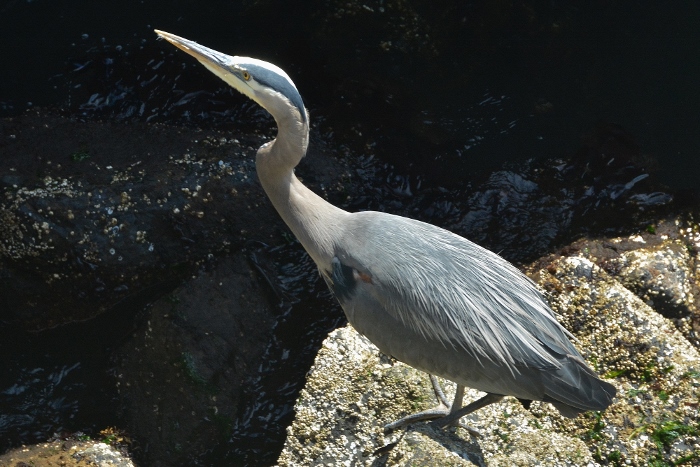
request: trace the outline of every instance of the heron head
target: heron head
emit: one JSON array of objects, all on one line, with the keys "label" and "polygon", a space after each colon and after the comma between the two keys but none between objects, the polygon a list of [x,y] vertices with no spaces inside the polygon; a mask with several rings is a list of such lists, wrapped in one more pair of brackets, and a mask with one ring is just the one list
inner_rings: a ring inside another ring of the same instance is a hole
[{"label": "heron head", "polygon": [[214,74],[240,92],[256,102],[273,115],[278,121],[288,115],[294,116],[301,124],[308,125],[308,116],[301,97],[290,77],[280,68],[265,61],[248,57],[232,56],[227,55],[201,45],[193,41],[159,30],[154,30],[159,36],[195,58]]}]

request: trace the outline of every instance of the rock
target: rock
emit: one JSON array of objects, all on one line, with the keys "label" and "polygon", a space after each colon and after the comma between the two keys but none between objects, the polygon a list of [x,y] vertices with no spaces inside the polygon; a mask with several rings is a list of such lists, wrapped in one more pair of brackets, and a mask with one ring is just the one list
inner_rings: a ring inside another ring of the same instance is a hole
[{"label": "rock", "polygon": [[[692,219],[677,218],[669,220],[662,220],[654,225],[648,227],[646,231],[632,234],[628,236],[605,239],[582,239],[562,249],[564,255],[580,255],[590,260],[614,277],[624,286],[640,298],[657,312],[670,319],[689,341],[696,347],[700,347],[700,315],[697,304],[700,299],[700,262],[697,254],[700,249],[700,227]],[[547,261],[551,262],[557,255],[553,255],[538,261],[539,267],[547,267]]]},{"label": "rock", "polygon": [[142,444],[138,460],[150,466],[194,465],[197,458],[229,438],[244,396],[244,381],[256,374],[275,322],[276,297],[241,255],[220,260],[211,270],[201,273],[168,296],[154,303],[141,319],[143,323],[133,337],[115,352],[117,380],[120,397],[120,405],[129,433]]},{"label": "rock", "polygon": [[692,291],[694,282],[690,255],[687,247],[680,242],[675,243],[666,243],[658,247],[652,247],[624,253],[620,259],[621,270],[619,274],[625,286],[645,301],[650,306],[663,315],[670,318],[688,317],[697,311]]},{"label": "rock", "polygon": [[[117,376],[121,398],[118,410],[148,465],[176,465],[226,442],[244,397],[243,381],[257,375],[263,353],[269,345],[281,298],[275,296],[268,302],[279,271],[265,271],[272,279],[265,281],[246,259],[257,243],[289,245],[289,232],[263,193],[254,171],[255,151],[267,138],[257,135],[231,137],[230,133],[136,123],[129,124],[89,122],[33,111],[18,117],[0,120],[1,172],[0,185],[0,321],[18,329],[56,329],[52,334],[64,335],[79,322],[99,322],[91,332],[101,352],[106,345],[116,365],[103,371]],[[323,144],[317,141],[296,172],[323,197],[347,196],[343,187],[346,168]],[[296,389],[307,367],[294,373],[297,380],[287,390]],[[67,337],[59,346],[83,345]],[[122,338],[133,333],[132,341]]]},{"label": "rock", "polygon": [[0,120],[0,134],[4,135],[0,173],[12,174],[0,182],[0,292],[4,299],[0,305],[0,319],[20,323],[29,328],[42,329],[96,316],[126,297],[155,296],[181,280],[210,254],[221,253],[246,241],[246,234],[275,222],[275,212],[266,204],[259,210],[251,208],[265,199],[254,175],[254,154],[262,139],[244,140],[227,139],[213,131],[205,132],[138,123],[130,125],[82,121],[31,112],[16,118]]},{"label": "rock", "polygon": [[[600,461],[630,461],[631,465],[647,465],[653,461],[677,462],[684,457],[693,455],[693,448],[673,457],[667,452],[673,443],[680,440],[689,446],[700,446],[700,420],[695,402],[700,375],[697,370],[700,364],[700,354],[676,328],[673,323],[652,309],[615,279],[600,269],[588,259],[574,256],[560,259],[552,264],[547,273],[540,271],[540,283],[553,292],[550,300],[554,310],[561,314],[562,323],[576,335],[587,359],[599,373],[617,386],[618,394],[612,406],[600,415],[591,413],[572,421],[563,421],[560,428],[587,440]],[[687,431],[674,431],[669,429],[669,422],[690,427]]]},{"label": "rock", "polygon": [[80,460],[85,460],[88,462],[92,462],[101,467],[133,467],[134,465],[129,458],[125,458],[123,454],[117,451],[110,445],[103,443],[95,443],[85,448],[78,451],[73,455]]},{"label": "rock", "polygon": [[[0,175],[0,253],[0,320],[36,330],[95,317],[127,298],[149,301],[160,297],[198,269],[211,256],[238,252],[249,240],[281,241],[280,233],[287,230],[258,183],[254,168],[256,149],[268,139],[255,135],[239,135],[237,139],[215,130],[205,131],[142,123],[124,124],[80,121],[43,113],[29,112],[19,117],[0,120]],[[316,143],[299,168],[299,175],[320,194],[329,195],[324,187],[336,187],[345,169],[334,157],[318,157],[324,146]]]},{"label": "rock", "polygon": [[[381,355],[374,346],[348,326],[331,333],[317,357],[304,390],[297,401],[295,422],[288,429],[284,450],[278,460],[279,466],[322,465],[561,465],[582,466],[604,464],[647,466],[652,463],[681,463],[697,460],[700,452],[700,420],[697,393],[700,382],[700,354],[675,325],[625,287],[638,268],[611,268],[630,257],[655,258],[659,251],[675,251],[679,228],[672,222],[664,227],[676,234],[650,240],[654,248],[645,243],[611,239],[586,245],[585,241],[564,250],[570,255],[556,255],[536,263],[528,272],[548,293],[547,297],[563,324],[579,339],[576,344],[591,366],[619,389],[615,401],[604,413],[590,412],[571,420],[561,417],[551,405],[534,401],[529,412],[511,397],[466,416],[465,420],[483,435],[476,440],[461,428],[435,431],[422,422],[406,430],[386,435],[381,427],[394,419],[436,405],[427,376]],[[679,253],[671,263],[678,270],[687,268],[690,257]],[[604,245],[624,245],[629,248],[626,257]],[[689,310],[695,301],[690,292],[680,302]],[[621,275],[613,276],[594,263],[596,259]],[[467,390],[468,401],[480,396],[476,390]],[[700,242],[696,237],[690,247],[698,249]]]},{"label": "rock", "polygon": [[88,465],[102,467],[134,467],[134,464],[126,453],[109,444],[90,440],[86,441],[68,441],[58,440],[19,448],[9,451],[0,457],[0,467],[16,467],[83,466]]},{"label": "rock", "polygon": [[[319,353],[306,386],[295,407],[297,415],[289,430],[284,449],[278,461],[279,466],[325,465],[486,465],[508,443],[511,453],[503,459],[509,465],[531,465],[538,454],[548,456],[549,460],[586,462],[592,458],[581,440],[561,434],[554,435],[549,431],[538,430],[536,420],[513,399],[487,407],[467,418],[470,425],[485,434],[487,442],[473,440],[464,429],[436,430],[425,424],[417,424],[405,432],[383,434],[384,424],[408,414],[432,407],[436,404],[427,375],[398,362],[393,362],[384,356],[365,338],[357,334],[350,325],[332,332]],[[467,398],[474,399],[484,394],[469,388]],[[448,398],[454,395],[454,386],[448,383]],[[537,451],[532,453],[532,446],[537,446]]]}]

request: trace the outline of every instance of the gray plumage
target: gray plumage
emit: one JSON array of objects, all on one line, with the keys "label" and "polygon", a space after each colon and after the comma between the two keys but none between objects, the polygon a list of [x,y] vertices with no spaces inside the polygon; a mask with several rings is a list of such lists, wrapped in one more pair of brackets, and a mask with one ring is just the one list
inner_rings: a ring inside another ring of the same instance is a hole
[{"label": "gray plumage", "polygon": [[[294,175],[294,168],[305,154],[308,143],[308,116],[296,87],[284,71],[266,62],[244,57],[230,57],[169,33],[156,31],[159,35],[196,58],[215,74],[268,110],[277,121],[278,137],[258,150],[256,162],[259,179],[275,208],[318,266],[320,273],[340,303],[350,323],[385,353],[418,369],[488,393],[477,408],[494,402],[507,394],[525,401],[538,400],[552,403],[564,416],[571,417],[588,410],[602,410],[610,405],[615,394],[615,388],[595,375],[569,340],[572,336],[560,325],[532,281],[501,257],[453,233],[423,222],[379,212],[350,213],[333,206],[304,186]],[[456,401],[449,413],[459,417],[475,409],[461,408],[461,400]],[[436,412],[431,412],[417,419],[437,417]],[[438,414],[446,415],[444,408]]]},{"label": "gray plumage", "polygon": [[[419,221],[377,212],[363,212],[352,215],[340,233],[333,267],[323,275],[340,302],[351,324],[384,352],[416,368],[485,392],[551,402],[566,416],[573,416],[582,411],[605,409],[609,404],[615,388],[595,377],[569,339],[570,335],[557,321],[533,283],[512,265],[497,255],[448,231]],[[333,274],[333,270],[343,267],[353,274]],[[370,283],[360,279],[361,274],[372,279]]]}]

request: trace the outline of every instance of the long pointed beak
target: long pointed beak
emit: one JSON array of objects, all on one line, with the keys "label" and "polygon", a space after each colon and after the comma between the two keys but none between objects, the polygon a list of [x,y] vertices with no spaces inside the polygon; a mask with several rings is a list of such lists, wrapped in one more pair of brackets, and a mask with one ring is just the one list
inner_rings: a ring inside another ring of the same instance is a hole
[{"label": "long pointed beak", "polygon": [[195,42],[167,32],[155,29],[155,31],[158,36],[166,40],[181,50],[194,57],[201,63],[216,75],[221,76],[229,71],[230,66],[233,61],[233,57],[201,45]]}]

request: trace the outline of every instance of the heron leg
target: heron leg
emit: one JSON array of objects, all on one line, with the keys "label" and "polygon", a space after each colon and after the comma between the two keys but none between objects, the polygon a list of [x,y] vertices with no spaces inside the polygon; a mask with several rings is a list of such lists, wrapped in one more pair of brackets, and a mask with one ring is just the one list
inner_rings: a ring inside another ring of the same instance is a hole
[{"label": "heron leg", "polygon": [[384,432],[387,433],[403,427],[415,422],[439,419],[445,417],[448,413],[448,409],[441,405],[434,408],[413,414],[407,416],[385,425],[384,428]]},{"label": "heron leg", "polygon": [[465,390],[465,386],[457,384],[454,398],[450,410],[450,414],[454,413],[461,409]]},{"label": "heron leg", "polygon": [[[433,408],[407,416],[386,425],[383,430],[387,433],[415,422],[430,420],[435,420],[434,425],[442,427],[449,425],[460,426],[476,437],[481,436],[478,431],[466,425],[459,422],[460,417],[480,408],[476,407],[468,411],[463,411],[476,403],[473,403],[466,407],[462,408],[462,404],[465,391],[465,386],[457,384],[455,396],[451,405],[437,379],[434,375],[429,375],[439,405]],[[449,417],[446,423],[436,425]],[[455,414],[464,412],[463,415],[455,416]]]},{"label": "heron leg", "polygon": [[415,422],[438,419],[447,415],[450,413],[450,404],[437,378],[433,375],[429,375],[438,404],[436,407],[407,416],[388,424],[384,426],[384,431],[388,433],[397,429],[408,425]]},{"label": "heron leg", "polygon": [[441,386],[436,376],[430,374],[429,376],[432,384],[435,395],[438,400],[438,402],[448,408],[450,405],[446,396],[443,391]]},{"label": "heron leg", "polygon": [[[486,406],[501,400],[505,396],[501,395],[488,393],[486,395],[464,407],[454,410],[454,403],[453,408],[448,415],[432,422],[433,426],[440,428],[445,427],[455,422],[458,422],[460,418]],[[469,428],[461,424],[461,426],[474,434],[475,430]]]},{"label": "heron leg", "polygon": [[[462,404],[465,390],[465,386],[457,384],[454,399],[450,409],[449,414],[447,414],[441,418],[432,423],[436,426],[443,419],[462,410]],[[445,425],[438,425],[442,427],[447,426],[458,426],[466,430],[474,437],[479,437],[482,435],[479,431],[464,423],[458,418],[457,418],[452,421],[448,421]]]}]

